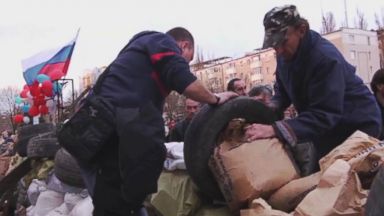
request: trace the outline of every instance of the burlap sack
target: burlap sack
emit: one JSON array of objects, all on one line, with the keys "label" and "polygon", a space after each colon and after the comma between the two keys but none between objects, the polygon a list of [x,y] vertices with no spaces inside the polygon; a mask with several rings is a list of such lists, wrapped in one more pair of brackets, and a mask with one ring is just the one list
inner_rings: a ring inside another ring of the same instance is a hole
[{"label": "burlap sack", "polygon": [[277,210],[272,209],[263,199],[259,198],[254,200],[253,200],[251,204],[250,205],[250,209],[242,210],[240,212],[241,216],[289,216],[290,214]]},{"label": "burlap sack", "polygon": [[164,170],[160,176],[158,182],[158,193],[152,194],[150,202],[154,208],[164,216],[188,216],[195,215],[197,211],[201,205],[201,201],[198,195],[198,191],[192,180],[189,176],[186,171],[182,170],[178,170],[170,172]]},{"label": "burlap sack", "polygon": [[353,134],[345,141],[320,160],[320,165],[322,172],[326,170],[332,163],[338,159],[342,159],[346,161],[351,165],[351,169],[355,171],[360,178],[363,188],[366,189],[370,188],[373,179],[377,172],[379,167],[383,164],[384,160],[384,142],[378,140],[360,131],[357,131]]},{"label": "burlap sack", "polygon": [[274,191],[290,181],[299,177],[298,169],[282,144],[276,139],[264,139],[248,143],[242,143],[235,145],[225,142],[215,148],[214,152],[209,162],[209,165],[228,204],[232,211],[237,212],[241,208],[245,206],[254,199],[261,197],[268,198],[271,194]]},{"label": "burlap sack", "polygon": [[367,155],[372,152],[376,150],[384,147],[383,143],[380,143],[380,141],[370,136],[365,133],[360,131],[356,131],[342,143],[337,147],[332,150],[332,151],[322,158],[321,158],[319,162],[321,171],[323,172],[332,164],[338,159],[342,159],[346,161],[352,160],[350,162],[354,162],[362,159]]},{"label": "burlap sack", "polygon": [[311,216],[315,215],[328,216],[349,215],[347,216],[359,215],[363,215],[363,208],[365,204],[368,192],[362,189],[357,174],[351,168],[350,163],[340,159],[334,162],[328,169],[326,169],[322,175],[319,183],[315,190],[311,191],[296,208],[294,215],[303,216]]},{"label": "burlap sack", "polygon": [[280,211],[290,212],[294,210],[297,206],[304,198],[308,193],[315,189],[319,182],[321,177],[320,172],[318,172],[303,178],[296,179],[290,182],[279,189],[271,195],[267,202],[271,205],[273,209],[282,210]]}]

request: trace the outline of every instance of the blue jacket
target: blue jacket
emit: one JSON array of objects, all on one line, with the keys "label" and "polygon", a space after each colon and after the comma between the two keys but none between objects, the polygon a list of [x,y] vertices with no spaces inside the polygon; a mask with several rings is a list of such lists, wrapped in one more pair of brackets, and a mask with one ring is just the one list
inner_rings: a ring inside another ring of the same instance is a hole
[{"label": "blue jacket", "polygon": [[113,104],[115,109],[116,133],[102,148],[95,161],[94,167],[90,168],[84,167],[83,171],[87,187],[92,195],[94,206],[94,215],[131,215],[131,211],[139,208],[147,195],[155,192],[157,188],[157,180],[162,170],[166,154],[166,150],[163,144],[165,140],[164,125],[162,115],[162,110],[165,98],[172,89],[182,94],[186,87],[197,79],[190,71],[189,66],[176,42],[171,36],[157,32],[142,32],[133,37],[126,47],[122,50],[114,61],[110,64],[105,73],[99,78],[97,87],[94,91]]},{"label": "blue jacket", "polygon": [[275,94],[272,100],[276,103],[280,111],[284,110],[292,103],[299,113],[297,118],[275,122],[275,129],[278,136],[289,144],[294,145],[301,142],[309,141],[313,141],[321,157],[341,143],[356,130],[360,130],[372,136],[377,137],[381,129],[381,114],[374,97],[363,83],[361,79],[355,74],[355,68],[347,62],[335,46],[315,32],[310,30],[301,41],[298,49],[293,60],[289,62],[284,61],[280,56],[277,59],[276,82],[275,87]]},{"label": "blue jacket", "polygon": [[146,31],[138,34],[133,37],[125,48],[123,48],[115,60],[111,64],[107,75],[102,83],[100,94],[117,106],[130,107],[137,107],[149,101],[151,101],[159,111],[162,111],[164,100],[171,90],[174,90],[181,94],[189,84],[196,80],[196,77],[190,72],[189,65],[181,55],[181,50],[174,39],[170,36],[162,33],[151,31]]}]

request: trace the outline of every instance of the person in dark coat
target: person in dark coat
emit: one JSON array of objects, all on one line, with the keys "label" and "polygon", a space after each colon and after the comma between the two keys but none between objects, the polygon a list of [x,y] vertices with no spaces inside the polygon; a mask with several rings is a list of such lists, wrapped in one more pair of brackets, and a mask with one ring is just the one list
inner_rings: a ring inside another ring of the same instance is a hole
[{"label": "person in dark coat", "polygon": [[184,137],[189,124],[194,116],[200,109],[201,104],[198,102],[188,98],[185,101],[185,105],[186,117],[177,123],[176,124],[175,126],[170,132],[168,140],[170,142],[184,142]]},{"label": "person in dark coat", "polygon": [[232,92],[224,92],[216,95],[207,90],[190,71],[189,64],[194,54],[194,39],[190,32],[183,28],[177,27],[165,33],[146,31],[136,34],[120,52],[116,58],[108,67],[99,86],[98,96],[102,97],[114,106],[116,122],[115,134],[108,143],[104,145],[92,164],[80,164],[85,182],[92,197],[94,208],[94,216],[111,216],[146,215],[141,205],[148,195],[157,191],[157,180],[162,170],[164,161],[166,157],[164,123],[162,115],[165,98],[172,90],[198,101],[213,105],[218,105],[237,95]]},{"label": "person in dark coat", "polygon": [[[380,69],[378,70],[377,70],[372,78],[370,85],[373,92],[375,96],[377,102],[381,111],[382,116],[381,120],[384,125],[384,69]],[[382,130],[380,136],[380,140],[383,140],[384,138],[384,130]]]},{"label": "person in dark coat", "polygon": [[[349,64],[335,46],[316,32],[310,29],[307,20],[301,17],[293,4],[280,7],[276,7],[266,13],[264,19],[265,35],[263,48],[273,47],[277,57],[275,92],[270,106],[281,113],[289,106],[293,104],[298,113],[296,118],[276,121],[273,125],[253,124],[248,127],[246,133],[248,140],[276,137],[293,149],[297,148],[301,144],[300,151],[296,152],[296,157],[312,151],[310,158],[317,158],[313,165],[317,165],[317,160],[325,155],[351,135],[355,130],[360,130],[374,137],[378,137],[382,127],[380,111],[373,95],[356,74],[356,68]],[[309,170],[303,171],[306,175],[317,170],[313,167]]]}]

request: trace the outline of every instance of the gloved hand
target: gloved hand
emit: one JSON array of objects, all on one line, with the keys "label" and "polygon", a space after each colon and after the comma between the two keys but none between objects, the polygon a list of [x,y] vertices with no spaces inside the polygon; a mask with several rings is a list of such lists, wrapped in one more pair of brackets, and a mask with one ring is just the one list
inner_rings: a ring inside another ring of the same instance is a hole
[{"label": "gloved hand", "polygon": [[313,142],[301,142],[303,143],[298,143],[294,146],[291,146],[292,153],[295,160],[301,172],[301,177],[307,176],[318,171],[319,170],[319,166],[318,161],[319,161],[317,152],[314,146]]}]

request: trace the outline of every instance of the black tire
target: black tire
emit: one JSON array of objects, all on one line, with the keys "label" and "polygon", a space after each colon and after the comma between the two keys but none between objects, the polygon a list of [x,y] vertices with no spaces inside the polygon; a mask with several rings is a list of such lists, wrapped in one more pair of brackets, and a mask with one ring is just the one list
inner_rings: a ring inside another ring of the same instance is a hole
[{"label": "black tire", "polygon": [[52,132],[48,132],[46,133],[40,134],[31,138],[28,143],[27,150],[27,156],[31,158],[38,157],[45,157],[52,158],[54,157],[56,153],[61,147],[58,142],[56,135],[56,133]]},{"label": "black tire", "polygon": [[202,192],[210,198],[218,200],[223,200],[222,194],[208,166],[209,159],[213,152],[214,148],[217,144],[217,138],[219,134],[226,126],[229,121],[235,118],[244,118],[249,123],[256,123],[271,124],[276,120],[276,116],[273,111],[262,103],[248,97],[238,97],[220,106],[216,107],[205,105],[192,120],[186,132],[184,143],[184,154],[186,167],[192,179]]},{"label": "black tire", "polygon": [[73,186],[77,187],[84,188],[85,185],[82,177],[80,169],[77,163],[73,157],[64,149],[60,148],[57,152],[55,156],[55,159],[54,172],[57,178],[64,183]]},{"label": "black tire", "polygon": [[49,123],[40,123],[42,124],[32,125],[27,125],[20,128],[19,129],[17,133],[17,142],[15,146],[16,151],[20,156],[25,157],[27,156],[27,146],[30,139],[31,138],[40,134],[48,132],[51,132],[55,130],[55,126],[53,124]]}]

